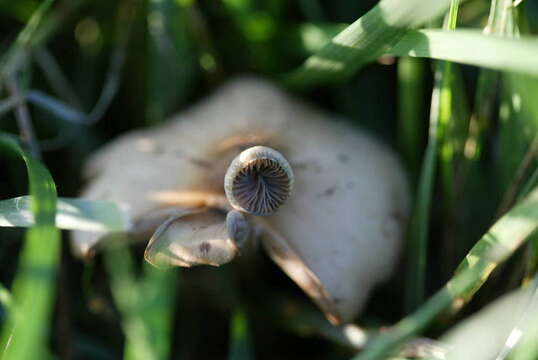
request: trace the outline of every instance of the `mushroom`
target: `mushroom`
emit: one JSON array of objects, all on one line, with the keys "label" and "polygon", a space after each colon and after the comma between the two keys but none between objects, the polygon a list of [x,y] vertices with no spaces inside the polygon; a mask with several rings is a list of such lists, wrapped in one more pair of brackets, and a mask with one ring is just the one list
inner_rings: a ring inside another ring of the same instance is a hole
[{"label": "mushroom", "polygon": [[[327,114],[302,103],[265,81],[252,78],[239,78],[222,87],[208,98],[157,127],[133,131],[107,145],[91,158],[86,168],[89,184],[82,194],[84,198],[114,200],[127,208],[134,223],[129,231],[132,238],[151,239],[146,250],[146,259],[156,265],[190,266],[199,264],[220,265],[232,260],[251,239],[259,239],[268,254],[312,299],[334,324],[350,322],[361,310],[372,288],[390,275],[397,261],[408,210],[408,188],[404,172],[391,150],[364,131],[333,115]],[[73,250],[80,255],[88,255],[105,236],[96,233],[76,232],[73,237]]]},{"label": "mushroom", "polygon": [[441,337],[441,341],[447,349],[446,360],[479,360],[502,359],[506,358],[509,352],[517,345],[529,342],[534,343],[538,335],[538,329],[536,322],[538,315],[538,295],[534,286],[527,289],[513,291],[501,297],[488,305],[483,309],[457,324]]}]

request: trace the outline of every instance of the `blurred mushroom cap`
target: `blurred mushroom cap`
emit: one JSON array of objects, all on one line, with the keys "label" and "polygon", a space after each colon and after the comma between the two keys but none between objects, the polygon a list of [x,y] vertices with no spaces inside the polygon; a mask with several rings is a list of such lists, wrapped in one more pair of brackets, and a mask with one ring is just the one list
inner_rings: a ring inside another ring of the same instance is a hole
[{"label": "blurred mushroom cap", "polygon": [[[131,234],[148,238],[166,218],[167,209],[186,209],[229,206],[224,195],[224,175],[231,161],[241,150],[254,145],[270,146],[283,154],[293,169],[295,179],[293,193],[274,215],[266,217],[260,222],[254,221],[261,229],[262,242],[268,253],[281,267],[322,309],[334,323],[351,321],[362,308],[373,286],[388,277],[396,264],[408,211],[408,187],[404,173],[393,153],[370,135],[335,115],[327,114],[302,103],[265,81],[251,78],[239,78],[222,87],[208,98],[157,127],[130,132],[104,147],[92,157],[85,170],[90,180],[83,194],[85,198],[114,200],[127,206],[134,222]],[[100,240],[99,234],[75,232],[72,246],[77,254],[84,255]]]},{"label": "blurred mushroom cap", "polygon": [[[536,322],[538,314],[538,299],[534,291],[524,290],[517,290],[502,296],[478,312],[457,324],[441,337],[441,342],[445,344],[448,351],[445,357],[449,360],[486,360],[497,359],[499,354],[508,346],[507,350],[514,346],[519,341],[536,341],[538,326]],[[532,338],[526,339],[526,335]]]}]

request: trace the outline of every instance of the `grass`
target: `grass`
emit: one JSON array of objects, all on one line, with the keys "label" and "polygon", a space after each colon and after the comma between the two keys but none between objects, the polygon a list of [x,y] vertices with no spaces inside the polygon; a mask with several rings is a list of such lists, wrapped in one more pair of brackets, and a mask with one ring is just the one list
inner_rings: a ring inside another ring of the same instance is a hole
[{"label": "grass", "polygon": [[59,230],[55,228],[56,192],[54,181],[45,167],[37,160],[23,151],[21,147],[11,138],[2,135],[0,142],[2,148],[15,153],[24,160],[27,168],[32,199],[31,207],[35,220],[35,225],[27,231],[23,247],[20,255],[17,276],[13,279],[12,290],[12,300],[4,289],[4,301],[9,303],[9,316],[2,329],[0,340],[3,359],[20,359],[29,358],[37,351],[42,354],[48,354],[45,335],[48,331],[52,314],[56,284],[56,274],[59,261],[60,239]]},{"label": "grass", "polygon": [[[103,2],[19,0],[16,6],[0,5],[3,33],[0,63],[0,156],[3,160],[0,182],[0,225],[29,227],[25,232],[1,228],[0,247],[0,359],[25,359],[38,350],[46,358],[77,358],[86,352],[90,358],[156,359],[185,358],[273,359],[280,358],[385,359],[415,336],[435,338],[458,321],[513,288],[535,282],[538,259],[538,105],[535,100],[538,93],[538,10],[531,1],[487,0],[398,1],[389,0],[357,2],[228,0],[221,2],[180,0]],[[342,114],[398,149],[412,184],[414,200],[403,263],[391,280],[376,292],[358,320],[364,339],[352,346],[345,334],[330,326],[305,298],[264,257],[258,258],[260,274],[249,274],[240,262],[224,269],[158,270],[142,262],[143,247],[120,245],[108,248],[90,264],[74,259],[60,239],[59,230],[90,226],[100,231],[125,229],[126,223],[115,204],[75,199],[83,184],[80,175],[82,161],[105,142],[129,130],[160,123],[238,73],[258,73],[331,112]],[[529,359],[538,357],[536,346],[524,342],[515,348],[509,359]]]}]

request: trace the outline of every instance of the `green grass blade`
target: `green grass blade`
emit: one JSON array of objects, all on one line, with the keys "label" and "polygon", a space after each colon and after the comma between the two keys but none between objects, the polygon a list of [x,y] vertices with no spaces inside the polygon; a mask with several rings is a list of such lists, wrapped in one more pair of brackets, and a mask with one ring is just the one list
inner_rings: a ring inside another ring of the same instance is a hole
[{"label": "green grass blade", "polygon": [[440,0],[434,1],[410,0],[403,2],[396,0],[381,0],[376,6],[363,16],[343,30],[321,49],[313,55],[309,57],[301,67],[288,76],[285,80],[289,85],[301,87],[311,86],[320,83],[333,82],[342,80],[356,72],[362,66],[378,58],[394,45],[406,34],[407,30],[433,19],[443,13],[449,6],[449,0]]},{"label": "green grass blade", "polygon": [[105,262],[110,281],[111,290],[116,304],[122,316],[122,326],[126,340],[123,359],[130,360],[138,359],[142,360],[163,359],[169,358],[171,348],[172,330],[176,292],[176,283],[177,273],[173,270],[157,269],[145,262],[141,279],[136,278],[133,257],[127,248],[121,245],[108,247],[105,252]]},{"label": "green grass blade", "polygon": [[[122,210],[120,206],[114,202],[103,200],[91,200],[75,198],[59,198],[57,202],[57,210],[55,220],[55,224],[57,228],[69,230],[79,230],[97,232],[118,232],[127,230],[130,226],[130,222],[126,212]],[[22,196],[19,197],[0,201],[0,227],[30,227],[35,225],[34,217],[31,208],[32,196]]]},{"label": "green grass blade", "polygon": [[[429,136],[419,181],[416,201],[409,232],[409,237],[407,253],[408,257],[408,265],[405,300],[407,312],[417,308],[423,301],[425,294],[426,265],[427,253],[427,243],[429,227],[431,202],[436,169],[436,162],[442,136],[446,136],[446,130],[452,116],[452,93],[453,79],[452,64],[448,62],[436,63],[435,82],[431,103]],[[447,18],[446,30],[452,30],[455,25],[457,15],[458,1],[453,0]]]},{"label": "green grass blade", "polygon": [[407,264],[408,268],[406,274],[406,289],[405,298],[406,310],[410,311],[417,307],[423,301],[425,290],[425,279],[427,248],[427,242],[430,217],[431,198],[433,190],[434,180],[436,169],[436,162],[438,150],[438,127],[439,111],[441,99],[441,93],[443,86],[443,66],[442,64],[436,74],[436,83],[432,97],[432,102],[430,118],[430,126],[428,144],[425,151],[412,218],[410,224],[407,247]]},{"label": "green grass blade", "polygon": [[1,359],[28,359],[33,357],[37,354],[47,354],[48,332],[55,290],[56,272],[59,260],[60,248],[60,232],[55,228],[56,196],[56,189],[52,178],[46,168],[39,162],[24,152],[16,142],[6,136],[0,136],[0,146],[15,152],[25,160],[29,178],[30,192],[32,196],[31,208],[34,215],[36,225],[27,231],[24,245],[20,257],[19,268],[13,284],[13,302],[18,310],[10,314],[8,321],[3,327],[0,339],[0,348],[3,352]]},{"label": "green grass blade", "polygon": [[518,200],[520,200],[526,196],[534,187],[538,186],[538,167],[536,167],[527,181],[522,188],[518,197]]},{"label": "green grass blade", "polygon": [[245,313],[241,310],[237,310],[232,313],[231,326],[230,347],[228,359],[231,360],[247,360],[254,359],[253,352],[248,333],[248,320]]},{"label": "green grass blade", "polygon": [[483,67],[496,70],[513,72],[526,74],[538,77],[538,42],[535,38],[523,37],[518,39],[501,37],[496,35],[485,35],[479,31],[467,29],[448,32],[433,29],[411,30],[387,53],[397,56],[403,56],[424,57]]},{"label": "green grass blade", "polygon": [[32,16],[23,29],[18,35],[14,43],[4,56],[0,60],[0,73],[2,77],[6,75],[6,73],[13,71],[12,66],[18,66],[18,59],[27,48],[31,47],[37,36],[37,31],[43,20],[45,14],[55,0],[45,0],[40,5],[36,11],[32,15]]},{"label": "green grass blade", "polygon": [[178,273],[177,269],[159,269],[145,262],[143,276],[139,283],[140,288],[143,295],[143,301],[140,305],[140,315],[149,329],[152,343],[158,359],[166,359],[170,358],[171,342],[173,338],[172,330],[175,306]]},{"label": "green grass blade", "polygon": [[[481,31],[472,29],[459,29],[448,33],[438,29],[406,30],[392,48],[383,47],[383,52],[366,61],[371,61],[384,54],[396,56],[406,56],[445,60],[458,63],[482,67],[495,70],[506,71],[538,76],[538,40],[532,37],[527,36],[519,38],[509,38],[496,35],[485,35]],[[308,53],[315,52],[314,56],[328,47],[332,47],[335,40],[341,33],[331,40],[331,36],[345,25],[324,23],[319,24],[304,23],[297,30],[301,48]],[[341,67],[346,63],[342,60]]]},{"label": "green grass blade", "polygon": [[483,237],[476,243],[447,284],[411,315],[401,320],[388,330],[370,342],[363,352],[356,356],[354,360],[370,360],[379,359],[388,354],[405,341],[421,331],[446,309],[457,303],[461,305],[472,297],[481,287],[495,268],[509,257],[538,228],[538,189],[536,189],[522,202],[497,221]]},{"label": "green grass blade", "polygon": [[11,294],[8,289],[6,289],[1,283],[0,286],[0,305],[4,307],[7,310],[11,310],[13,302],[13,298]]},{"label": "green grass blade", "polygon": [[151,335],[150,330],[139,312],[141,299],[143,295],[140,291],[139,285],[135,276],[134,265],[132,256],[126,247],[119,245],[108,247],[105,251],[105,264],[110,280],[110,284],[113,297],[122,317],[122,327],[125,334],[125,347],[123,359],[128,360],[154,360],[158,358],[156,351],[151,341]]},{"label": "green grass blade", "polygon": [[197,70],[187,27],[187,8],[178,1],[172,0],[148,0],[147,22],[148,26],[147,68],[146,117],[148,124],[153,124],[161,122],[173,111],[177,109],[178,104],[184,103]]},{"label": "green grass blade", "polygon": [[424,86],[425,72],[425,65],[424,60],[407,57],[402,57],[398,62],[398,86],[399,100],[398,133],[400,150],[403,156],[405,162],[412,175],[413,183],[415,183],[419,173],[422,144],[422,135],[424,131],[423,119],[425,114],[423,110],[425,98]]}]

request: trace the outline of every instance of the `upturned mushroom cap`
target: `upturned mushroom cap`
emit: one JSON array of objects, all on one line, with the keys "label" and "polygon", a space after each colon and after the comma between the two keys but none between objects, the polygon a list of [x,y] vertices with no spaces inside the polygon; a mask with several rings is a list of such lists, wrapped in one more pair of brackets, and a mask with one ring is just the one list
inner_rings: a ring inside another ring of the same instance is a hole
[{"label": "upturned mushroom cap", "polygon": [[[159,127],[135,131],[121,137],[99,151],[89,162],[86,173],[92,178],[82,196],[89,198],[114,200],[127,206],[135,223],[132,234],[151,232],[167,217],[155,215],[168,209],[201,208],[216,205],[227,206],[224,195],[224,175],[231,161],[241,150],[254,145],[264,145],[276,149],[289,161],[294,173],[293,195],[274,214],[262,219],[272,231],[262,231],[262,240],[269,254],[297,284],[310,295],[334,323],[351,321],[361,309],[372,287],[389,276],[396,263],[400,249],[403,230],[408,214],[408,188],[404,174],[396,158],[389,149],[366,133],[335,116],[324,113],[291,98],[285,93],[264,81],[242,77],[224,86],[213,95]],[[95,234],[77,232],[73,239],[74,250],[82,256],[100,240]]]}]

